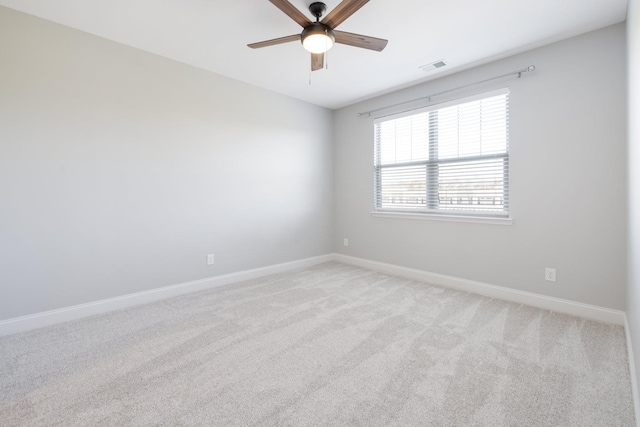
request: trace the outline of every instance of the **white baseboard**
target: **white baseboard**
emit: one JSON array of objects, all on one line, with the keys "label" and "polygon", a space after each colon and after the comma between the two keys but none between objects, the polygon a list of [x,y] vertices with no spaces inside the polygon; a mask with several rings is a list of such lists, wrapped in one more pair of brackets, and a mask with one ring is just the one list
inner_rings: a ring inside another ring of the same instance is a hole
[{"label": "white baseboard", "polygon": [[619,325],[625,325],[625,316],[624,312],[541,295],[454,277],[334,253],[250,270],[248,270],[169,286],[73,306],[0,321],[0,336],[17,333],[133,306],[156,301],[170,297],[226,285],[299,268],[303,268],[329,261],[336,261],[371,269],[436,285],[460,290],[559,312]]},{"label": "white baseboard", "polygon": [[576,302],[508,288],[430,272],[414,269],[338,254],[334,254],[335,261],[358,266],[435,285],[464,291],[549,310],[573,315],[585,318],[623,326],[625,322],[625,312]]},{"label": "white baseboard", "polygon": [[635,418],[637,427],[640,427],[640,396],[638,388],[638,383],[636,373],[636,368],[630,330],[628,320],[628,318],[625,313],[624,321],[626,340],[628,353],[630,376],[632,389],[632,393],[634,408]]},{"label": "white baseboard", "polygon": [[300,268],[304,268],[333,260],[333,254],[329,254],[280,264],[197,280],[150,290],[92,302],[0,321],[0,336],[8,335],[78,319],[115,310],[148,303],[175,296],[202,290],[209,289],[247,280]]}]

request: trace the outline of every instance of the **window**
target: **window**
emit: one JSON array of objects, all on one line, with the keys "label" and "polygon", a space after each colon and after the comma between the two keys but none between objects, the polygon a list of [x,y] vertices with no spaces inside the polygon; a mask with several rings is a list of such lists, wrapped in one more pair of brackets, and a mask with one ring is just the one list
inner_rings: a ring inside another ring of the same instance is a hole
[{"label": "window", "polygon": [[509,196],[508,89],[501,90],[380,119],[374,121],[375,139],[374,161],[375,191],[375,212],[406,212],[447,215],[508,217]]}]

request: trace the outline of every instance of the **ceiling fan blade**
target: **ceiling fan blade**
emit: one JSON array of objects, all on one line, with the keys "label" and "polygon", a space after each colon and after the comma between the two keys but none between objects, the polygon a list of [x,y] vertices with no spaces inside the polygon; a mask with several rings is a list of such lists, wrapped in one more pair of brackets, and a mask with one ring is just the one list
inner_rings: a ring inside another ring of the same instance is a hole
[{"label": "ceiling fan blade", "polygon": [[370,0],[344,0],[339,4],[320,22],[334,29],[341,23],[348,18],[368,2]]},{"label": "ceiling fan blade", "polygon": [[335,42],[361,48],[373,50],[380,52],[386,47],[388,40],[367,36],[335,30],[334,29]]},{"label": "ceiling fan blade", "polygon": [[277,7],[283,12],[296,22],[303,27],[309,26],[312,22],[301,12],[287,0],[268,0]]},{"label": "ceiling fan blade", "polygon": [[300,41],[300,34],[296,34],[292,35],[274,39],[253,43],[246,45],[249,47],[254,49],[259,48],[286,43],[294,41]]},{"label": "ceiling fan blade", "polygon": [[324,54],[322,53],[320,54],[311,54],[311,70],[314,71],[322,69],[324,65]]}]

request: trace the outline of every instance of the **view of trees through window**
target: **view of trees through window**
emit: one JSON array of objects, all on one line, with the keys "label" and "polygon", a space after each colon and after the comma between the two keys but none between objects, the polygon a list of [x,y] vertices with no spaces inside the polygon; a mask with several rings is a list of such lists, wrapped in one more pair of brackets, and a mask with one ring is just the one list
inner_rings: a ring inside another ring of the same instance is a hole
[{"label": "view of trees through window", "polygon": [[375,122],[375,152],[376,210],[400,210],[478,214],[503,215],[508,212],[508,93],[504,91],[487,97],[401,117]]}]

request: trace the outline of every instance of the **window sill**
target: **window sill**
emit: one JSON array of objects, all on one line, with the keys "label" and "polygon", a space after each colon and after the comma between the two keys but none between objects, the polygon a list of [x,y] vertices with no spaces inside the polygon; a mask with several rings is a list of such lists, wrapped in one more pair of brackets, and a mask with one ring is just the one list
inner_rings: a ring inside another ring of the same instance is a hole
[{"label": "window sill", "polygon": [[439,221],[452,222],[475,223],[499,225],[512,225],[513,221],[512,218],[483,217],[448,215],[417,213],[393,212],[382,212],[374,211],[370,213],[373,217],[390,218]]}]

